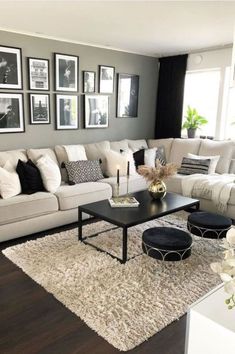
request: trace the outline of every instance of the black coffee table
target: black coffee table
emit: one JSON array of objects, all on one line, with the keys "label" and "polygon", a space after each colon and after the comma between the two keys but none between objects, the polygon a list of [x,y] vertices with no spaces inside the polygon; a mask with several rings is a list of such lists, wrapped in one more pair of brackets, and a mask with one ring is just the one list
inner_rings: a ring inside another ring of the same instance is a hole
[{"label": "black coffee table", "polygon": [[[101,201],[83,205],[78,207],[78,226],[79,230],[78,235],[79,240],[95,248],[100,251],[108,253],[109,255],[123,263],[127,262],[127,252],[128,228],[178,211],[189,208],[194,207],[198,210],[199,208],[199,200],[193,199],[172,193],[167,193],[163,200],[155,201],[149,195],[148,191],[143,191],[131,194],[139,201],[140,205],[135,208],[111,208],[108,200]],[[100,234],[110,230],[116,229],[117,228],[122,228],[123,232],[122,250],[122,259],[118,258],[94,245],[90,244],[87,240],[92,237],[98,236]],[[113,224],[115,227],[109,229],[86,237],[82,237],[82,230],[83,224],[82,217],[82,213],[85,213]]]}]

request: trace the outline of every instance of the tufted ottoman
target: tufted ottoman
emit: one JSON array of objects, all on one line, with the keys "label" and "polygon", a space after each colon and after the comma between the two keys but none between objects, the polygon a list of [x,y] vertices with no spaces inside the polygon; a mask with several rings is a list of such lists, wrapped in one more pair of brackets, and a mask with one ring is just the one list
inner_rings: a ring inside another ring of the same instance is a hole
[{"label": "tufted ottoman", "polygon": [[227,232],[230,228],[232,224],[232,220],[224,216],[212,213],[206,212],[194,212],[188,216],[187,227],[191,234],[202,237],[206,238],[215,239],[219,239],[225,237]]},{"label": "tufted ottoman", "polygon": [[149,256],[159,260],[170,261],[180,261],[189,257],[191,254],[192,239],[190,235],[186,232],[172,227],[154,227],[144,231],[142,238],[142,247],[144,252]]}]

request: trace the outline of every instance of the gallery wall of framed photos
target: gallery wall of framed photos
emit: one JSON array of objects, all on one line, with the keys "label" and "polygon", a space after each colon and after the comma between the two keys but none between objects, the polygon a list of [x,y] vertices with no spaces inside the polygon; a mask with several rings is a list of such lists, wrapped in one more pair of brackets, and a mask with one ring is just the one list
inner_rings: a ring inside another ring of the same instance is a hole
[{"label": "gallery wall of framed photos", "polygon": [[[153,132],[155,117],[155,104],[157,85],[157,59],[138,55],[59,41],[13,33],[0,31],[0,150],[20,148],[51,146],[58,144],[65,144],[86,143],[104,140],[118,140],[126,137],[130,138],[151,137]],[[125,118],[130,117],[138,117],[138,119],[117,119],[117,116]],[[140,82],[139,91],[135,91],[137,83]],[[128,107],[134,103],[138,108]],[[137,99],[131,100],[134,94]],[[124,73],[129,73],[125,77]]]}]

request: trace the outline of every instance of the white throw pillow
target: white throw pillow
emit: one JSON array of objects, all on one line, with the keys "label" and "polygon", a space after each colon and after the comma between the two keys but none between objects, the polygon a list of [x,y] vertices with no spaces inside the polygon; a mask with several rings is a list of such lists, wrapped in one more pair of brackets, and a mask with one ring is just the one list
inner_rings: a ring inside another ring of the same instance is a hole
[{"label": "white throw pillow", "polygon": [[43,182],[44,187],[48,192],[55,193],[56,191],[59,187],[61,183],[61,177],[60,170],[58,166],[49,156],[45,155],[43,156],[37,160],[36,164],[40,171],[40,172]]},{"label": "white throw pillow", "polygon": [[155,167],[156,165],[156,154],[157,148],[152,148],[150,149],[145,149],[144,154],[144,159],[145,165],[149,166],[150,167]]},{"label": "white throw pillow", "polygon": [[215,173],[216,167],[220,158],[220,156],[219,155],[215,156],[202,156],[196,155],[189,153],[188,152],[187,157],[197,159],[209,159],[211,160],[208,171],[208,174],[212,174]]},{"label": "white throw pillow", "polygon": [[68,161],[72,161],[87,160],[87,158],[84,146],[82,145],[64,145],[64,147],[66,151],[68,157]]},{"label": "white throw pillow", "polygon": [[127,168],[128,160],[130,163],[130,175],[136,175],[137,173],[135,167],[135,165],[132,151],[130,150],[125,151],[122,153],[117,152],[113,150],[108,150],[104,152],[106,157],[107,163],[107,175],[110,177],[115,177],[117,174],[117,169],[119,169],[119,172],[120,176],[126,176],[127,174]]},{"label": "white throw pillow", "polygon": [[21,186],[18,174],[17,173],[14,168],[14,167],[10,161],[7,161],[4,166],[5,167],[0,167],[0,194],[3,199],[7,199],[17,195],[21,193]]}]

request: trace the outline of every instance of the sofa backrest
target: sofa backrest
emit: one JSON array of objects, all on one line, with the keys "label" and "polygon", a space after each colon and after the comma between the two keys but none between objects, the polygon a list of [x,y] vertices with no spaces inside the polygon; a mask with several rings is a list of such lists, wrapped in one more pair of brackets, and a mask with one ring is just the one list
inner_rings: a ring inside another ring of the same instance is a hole
[{"label": "sofa backrest", "polygon": [[198,155],[199,149],[201,143],[201,139],[183,139],[177,138],[173,140],[169,160],[169,162],[175,163],[178,167],[179,165],[180,167],[183,157],[187,157],[188,152],[189,153]]},{"label": "sofa backrest", "polygon": [[149,148],[152,148],[157,147],[164,146],[167,163],[169,160],[172,144],[174,139],[172,138],[167,138],[165,139],[150,139],[148,140],[148,144]]},{"label": "sofa backrest", "polygon": [[59,164],[56,155],[53,149],[51,148],[43,148],[41,149],[29,149],[27,150],[27,154],[28,158],[32,160],[35,164],[40,157],[44,155],[48,155],[58,166]]},{"label": "sofa backrest", "polygon": [[221,174],[230,172],[229,171],[229,170],[233,153],[234,146],[232,141],[216,141],[204,139],[202,139],[202,140],[199,151],[199,155],[205,156],[216,155],[220,155],[220,159],[219,160],[216,168],[216,172]]},{"label": "sofa backrest", "polygon": [[100,160],[100,158],[102,162],[101,165],[101,169],[104,175],[105,174],[107,173],[107,166],[105,154],[104,152],[107,150],[110,150],[110,142],[108,141],[101,141],[101,142],[86,144],[84,145],[86,154],[89,161],[90,160]]},{"label": "sofa backrest", "polygon": [[120,152],[120,150],[127,150],[129,148],[128,144],[128,140],[126,139],[124,139],[120,141],[110,141],[110,146],[111,150],[113,150],[117,152]]},{"label": "sofa backrest", "polygon": [[15,169],[17,165],[19,159],[25,162],[27,161],[27,157],[26,150],[22,149],[17,149],[19,150],[1,151],[0,152],[0,167],[3,167],[7,161],[10,161],[14,167]]},{"label": "sofa backrest", "polygon": [[144,139],[140,139],[138,140],[127,140],[128,144],[128,147],[134,152],[135,152],[141,149],[147,149],[148,147],[147,141]]}]

